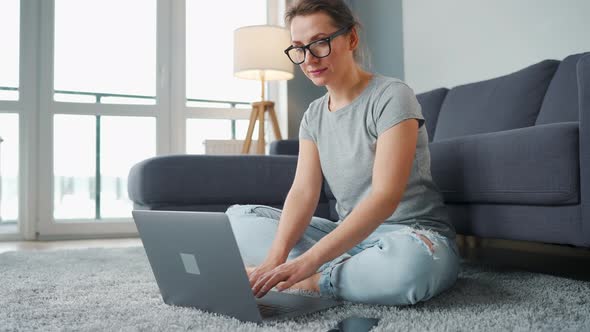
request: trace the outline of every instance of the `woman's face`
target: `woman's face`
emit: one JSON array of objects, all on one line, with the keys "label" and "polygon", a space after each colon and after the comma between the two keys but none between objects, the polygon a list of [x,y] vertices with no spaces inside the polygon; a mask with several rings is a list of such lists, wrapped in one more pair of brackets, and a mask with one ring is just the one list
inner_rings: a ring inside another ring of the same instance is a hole
[{"label": "woman's face", "polygon": [[[331,40],[331,52],[327,57],[317,58],[310,53],[308,49],[306,51],[305,61],[299,65],[304,74],[317,86],[324,86],[329,84],[341,76],[342,72],[349,69],[354,63],[349,34],[344,34],[338,36]],[[338,31],[339,27],[333,26],[331,18],[326,14],[322,12],[316,13],[304,16],[297,16],[292,19],[290,29],[291,33],[292,45],[297,46],[303,46],[319,39],[325,38]]]}]

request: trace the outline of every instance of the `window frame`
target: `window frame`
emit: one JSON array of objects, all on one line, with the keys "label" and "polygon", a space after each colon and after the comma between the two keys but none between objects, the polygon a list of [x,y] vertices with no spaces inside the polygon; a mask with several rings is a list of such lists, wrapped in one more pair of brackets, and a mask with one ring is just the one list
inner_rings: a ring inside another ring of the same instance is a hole
[{"label": "window frame", "polygon": [[[249,121],[251,109],[233,108],[216,108],[186,106],[186,29],[186,0],[175,1],[173,26],[172,30],[173,36],[172,48],[178,52],[173,52],[171,65],[173,78],[172,85],[172,109],[177,113],[172,115],[172,120],[176,125],[177,135],[173,138],[173,148],[175,153],[186,153],[186,125],[188,119],[236,119]],[[280,130],[283,137],[288,137],[287,98],[287,81],[267,81],[267,99],[275,101],[275,108]],[[286,0],[267,0],[267,24],[283,26],[282,15],[285,11],[286,5]]]},{"label": "window frame", "polygon": [[166,75],[170,48],[169,39],[165,38],[168,34],[170,6],[166,1],[156,0],[156,25],[156,74],[156,103],[152,105],[114,104],[97,104],[70,102],[60,102],[54,100],[54,82],[55,0],[41,0],[40,17],[41,31],[39,47],[40,62],[39,75],[40,88],[39,93],[39,161],[38,165],[48,165],[38,169],[39,179],[38,222],[35,236],[40,239],[52,239],[113,236],[132,236],[137,234],[137,230],[131,218],[87,219],[79,219],[55,220],[54,216],[53,127],[53,119],[56,114],[151,117],[156,118],[156,155],[166,154],[168,149],[167,129],[165,124],[169,122],[169,114],[166,110],[169,104],[169,89]]},{"label": "window frame", "polygon": [[[58,114],[121,116],[144,116],[156,118],[156,155],[186,153],[186,120],[196,118],[249,119],[250,109],[227,109],[192,107],[186,106],[185,77],[185,34],[186,0],[173,1],[157,0],[156,63],[156,103],[152,105],[114,104],[95,104],[53,101],[54,19],[55,0],[21,0],[19,72],[19,101],[0,101],[0,111],[10,110],[18,113],[20,126],[19,167],[19,218],[15,232],[0,232],[0,240],[35,240],[94,238],[113,236],[137,236],[137,230],[131,218],[91,220],[60,220],[56,222],[53,217],[53,115]],[[287,133],[286,94],[286,82],[269,82],[268,98],[275,101],[282,133]],[[278,24],[285,7],[285,0],[267,0],[268,24]]]},{"label": "window frame", "polygon": [[13,101],[0,101],[0,112],[18,114],[19,120],[19,162],[18,193],[19,197],[18,218],[16,225],[0,225],[0,240],[9,240],[32,239],[35,231],[34,222],[37,211],[34,203],[35,197],[29,198],[30,193],[34,193],[36,189],[36,178],[34,172],[36,161],[35,145],[36,135],[34,128],[37,128],[37,88],[36,84],[37,60],[36,56],[25,56],[25,54],[34,54],[36,42],[39,38],[37,33],[39,28],[38,20],[33,19],[38,15],[38,3],[20,0],[19,27],[19,100]]}]

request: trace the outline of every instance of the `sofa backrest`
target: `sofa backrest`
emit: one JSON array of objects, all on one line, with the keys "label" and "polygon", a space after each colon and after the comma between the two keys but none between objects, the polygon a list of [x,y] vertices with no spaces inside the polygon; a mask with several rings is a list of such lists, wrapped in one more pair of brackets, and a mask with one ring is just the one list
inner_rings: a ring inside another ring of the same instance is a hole
[{"label": "sofa backrest", "polygon": [[535,123],[536,125],[560,122],[579,121],[579,113],[578,88],[576,68],[578,60],[588,53],[582,53],[568,56],[561,62],[549,86],[544,98],[539,114]]},{"label": "sofa backrest", "polygon": [[534,125],[549,84],[560,62],[556,60],[545,60],[508,75],[455,87],[448,92],[439,113],[433,140],[434,141],[468,135],[500,131],[525,127]]},{"label": "sofa backrest", "polygon": [[443,102],[449,90],[446,88],[439,88],[433,90],[422,93],[416,95],[416,97],[421,106],[423,115],[425,119],[425,125],[427,130],[429,142],[433,139],[440,110]]}]

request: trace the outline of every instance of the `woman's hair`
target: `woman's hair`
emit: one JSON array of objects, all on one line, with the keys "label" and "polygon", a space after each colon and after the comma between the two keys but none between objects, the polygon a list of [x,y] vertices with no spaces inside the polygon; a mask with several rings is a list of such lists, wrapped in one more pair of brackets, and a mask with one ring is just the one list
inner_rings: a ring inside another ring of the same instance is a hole
[{"label": "woman's hair", "polygon": [[[295,0],[287,10],[285,14],[285,21],[287,25],[290,25],[292,20],[297,16],[304,16],[320,12],[327,14],[331,19],[336,28],[355,27],[359,36],[362,26],[344,0]],[[370,67],[370,61],[367,48],[365,46],[360,37],[359,44],[353,54],[356,62],[366,67]]]}]

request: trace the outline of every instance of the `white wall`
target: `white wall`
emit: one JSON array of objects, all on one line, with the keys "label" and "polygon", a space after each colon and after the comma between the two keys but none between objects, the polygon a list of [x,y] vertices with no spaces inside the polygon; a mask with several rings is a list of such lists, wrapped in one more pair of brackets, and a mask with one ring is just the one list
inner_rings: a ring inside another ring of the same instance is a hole
[{"label": "white wall", "polygon": [[544,59],[562,59],[567,55],[590,50],[590,0],[451,0],[439,1],[417,0],[403,0],[403,24],[405,81],[418,93],[442,86],[451,87],[507,74]]}]

